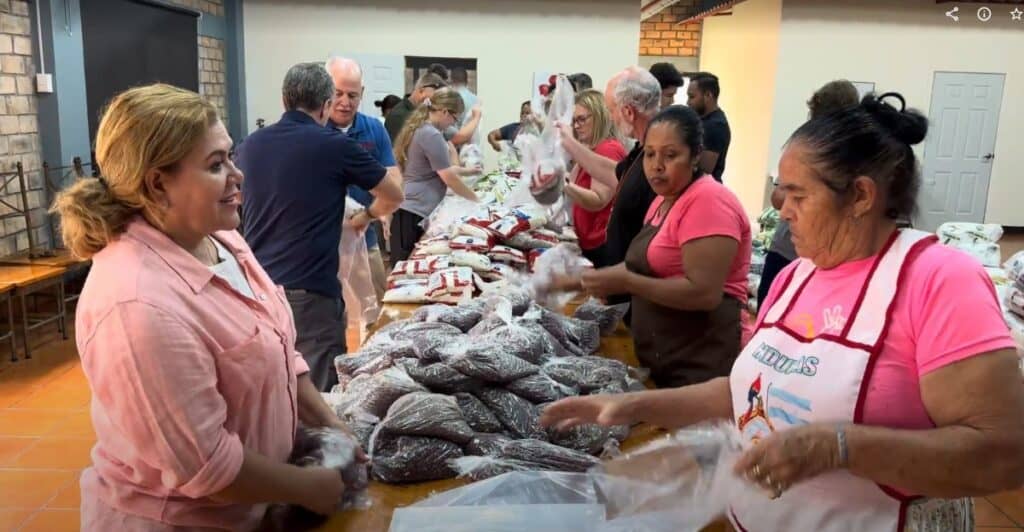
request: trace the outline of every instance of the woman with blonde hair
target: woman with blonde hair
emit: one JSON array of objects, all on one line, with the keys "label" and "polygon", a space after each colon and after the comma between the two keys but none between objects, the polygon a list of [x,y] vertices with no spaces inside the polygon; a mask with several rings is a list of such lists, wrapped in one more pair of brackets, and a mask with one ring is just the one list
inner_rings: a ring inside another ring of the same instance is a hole
[{"label": "woman with blonde hair", "polygon": [[302,355],[294,350],[295,328],[282,288],[274,285],[237,231],[243,176],[231,160],[232,141],[213,106],[196,93],[159,84],[131,89],[112,99],[97,132],[96,157],[104,176],[80,181],[59,195],[52,210],[60,216],[63,239],[76,256],[94,260],[76,314],[77,346],[92,393],[91,414],[97,438],[92,465],[81,474],[82,531],[114,530],[252,529],[261,521],[268,502],[296,503],[324,515],[333,512],[345,488],[336,470],[287,465],[298,423],[348,430],[313,387]]},{"label": "woman with blonde hair", "polygon": [[391,224],[391,255],[393,263],[407,259],[424,231],[420,224],[440,203],[449,188],[457,195],[473,201],[478,201],[474,192],[462,181],[462,177],[478,173],[481,168],[468,168],[460,166],[453,147],[444,139],[443,132],[455,124],[464,111],[464,104],[459,93],[447,87],[438,90],[418,107],[404,125],[395,142],[394,151],[396,159],[404,177],[404,189],[405,199],[396,213]]},{"label": "woman with blonde hair", "polygon": [[[604,251],[615,190],[593,178],[578,164],[568,179],[566,194],[573,202],[573,222],[584,255],[598,268],[610,265]],[[616,134],[614,124],[601,92],[593,89],[577,93],[572,125],[574,138],[597,154],[618,163],[628,155]]]}]

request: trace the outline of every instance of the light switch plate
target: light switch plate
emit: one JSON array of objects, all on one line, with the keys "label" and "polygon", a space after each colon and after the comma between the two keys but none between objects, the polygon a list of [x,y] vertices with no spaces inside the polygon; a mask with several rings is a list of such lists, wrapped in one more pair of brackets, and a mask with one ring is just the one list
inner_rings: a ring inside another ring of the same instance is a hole
[{"label": "light switch plate", "polygon": [[36,74],[36,85],[38,93],[53,93],[53,81],[52,74]]}]

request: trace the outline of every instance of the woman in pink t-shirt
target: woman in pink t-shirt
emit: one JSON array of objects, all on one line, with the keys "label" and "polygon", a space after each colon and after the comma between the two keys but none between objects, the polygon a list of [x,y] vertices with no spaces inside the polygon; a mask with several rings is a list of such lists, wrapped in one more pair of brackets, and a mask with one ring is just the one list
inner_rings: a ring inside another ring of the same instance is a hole
[{"label": "woman in pink t-shirt", "polygon": [[782,271],[761,310],[756,332],[728,376],[699,385],[616,396],[593,396],[563,400],[546,409],[542,423],[562,427],[595,422],[612,425],[643,421],[675,428],[707,420],[732,420],[747,448],[734,467],[749,483],[747,489],[732,485],[727,515],[737,529],[842,531],[859,530],[967,532],[974,529],[971,498],[1017,488],[1024,482],[1024,388],[1013,343],[1001,315],[995,292],[981,265],[963,253],[938,245],[933,234],[897,228],[897,221],[911,216],[921,179],[912,147],[926,137],[927,119],[906,108],[901,95],[866,96],[858,106],[810,120],[794,133],[780,161],[781,189],[786,193],[781,215],[790,224],[799,259]]},{"label": "woman in pink t-shirt", "polygon": [[[55,210],[60,215],[63,240],[76,256],[94,261],[76,310],[76,343],[92,395],[91,416],[97,439],[90,466],[81,475],[81,527],[83,531],[253,530],[261,521],[269,502],[301,505],[321,514],[331,514],[341,501],[345,486],[337,469],[288,465],[297,424],[347,430],[310,381],[308,365],[295,349],[295,326],[283,288],[274,284],[237,231],[243,176],[228,156],[233,144],[214,106],[193,92],[166,85],[151,85],[122,92],[111,101],[97,131],[96,158],[104,173],[102,178],[80,180],[56,197]],[[330,78],[323,72],[324,92],[330,94]]]},{"label": "woman in pink t-shirt", "polygon": [[748,219],[734,194],[711,177],[697,172],[697,162],[701,149],[701,122],[696,113],[687,107],[673,106],[664,110],[652,120],[646,134],[643,159],[645,173],[657,197],[649,208],[643,230],[633,241],[622,264],[585,273],[582,278],[582,287],[595,296],[629,293],[632,297],[633,318],[631,324],[636,354],[640,362],[651,371],[651,378],[660,387],[699,383],[728,374],[741,347],[742,329],[741,315],[746,307],[747,285],[751,248],[751,233]]},{"label": "woman in pink t-shirt", "polygon": [[[573,201],[572,216],[573,223],[584,256],[599,268],[609,265],[605,255],[605,246],[607,238],[607,229],[614,198],[614,189],[592,178],[578,163],[565,186],[565,193]],[[614,125],[601,92],[594,90],[585,90],[577,95],[572,124],[575,139],[591,149],[595,153],[617,163],[626,157],[626,151],[614,134]]]}]

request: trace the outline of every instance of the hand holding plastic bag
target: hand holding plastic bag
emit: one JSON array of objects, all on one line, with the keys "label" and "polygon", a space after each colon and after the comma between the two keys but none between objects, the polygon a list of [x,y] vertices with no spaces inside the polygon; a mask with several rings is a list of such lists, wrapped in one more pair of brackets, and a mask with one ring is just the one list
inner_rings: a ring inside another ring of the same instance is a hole
[{"label": "hand holding plastic bag", "polygon": [[342,286],[342,293],[347,314],[348,327],[358,329],[360,336],[360,342],[365,339],[366,329],[378,319],[381,310],[378,303],[370,267],[368,250],[365,239],[366,224],[360,228],[357,224],[348,223],[350,219],[365,209],[349,196],[345,201],[346,209],[338,251],[339,255],[339,267],[338,278]]}]

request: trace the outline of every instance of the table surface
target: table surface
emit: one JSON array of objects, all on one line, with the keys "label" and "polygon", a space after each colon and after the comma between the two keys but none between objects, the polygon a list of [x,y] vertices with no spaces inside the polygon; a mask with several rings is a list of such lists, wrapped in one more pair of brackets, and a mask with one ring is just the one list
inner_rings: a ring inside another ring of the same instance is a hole
[{"label": "table surface", "polygon": [[27,287],[33,284],[63,275],[68,269],[64,267],[33,265],[0,265],[0,284],[9,284],[17,288]]},{"label": "table surface", "polygon": [[[388,531],[394,509],[410,505],[431,495],[464,485],[468,482],[459,478],[439,481],[405,485],[393,485],[372,481],[368,490],[373,506],[366,510],[345,512],[334,516],[321,530],[325,532],[367,532]],[[632,366],[638,365],[633,348],[633,343],[628,331],[622,325],[613,336],[602,338],[600,354],[609,358],[614,358]],[[666,433],[662,430],[648,425],[640,425],[633,430],[630,436],[622,445],[624,452],[646,443]],[[394,320],[408,318],[420,305],[385,305],[383,315],[376,326],[380,327]],[[726,530],[720,524],[706,530]]]},{"label": "table surface", "polygon": [[5,265],[29,265],[59,267],[70,267],[88,262],[73,257],[68,249],[57,249],[51,251],[52,256],[48,256],[32,258],[25,254],[21,254],[9,257],[0,258],[0,264]]}]

